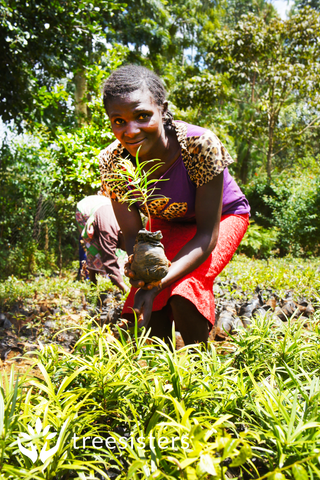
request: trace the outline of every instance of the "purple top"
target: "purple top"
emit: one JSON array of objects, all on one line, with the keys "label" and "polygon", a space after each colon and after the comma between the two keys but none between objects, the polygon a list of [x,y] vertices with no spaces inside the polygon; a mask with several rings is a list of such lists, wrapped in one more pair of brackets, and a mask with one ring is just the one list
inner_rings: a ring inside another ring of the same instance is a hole
[{"label": "purple top", "polygon": [[[222,215],[235,214],[245,214],[250,213],[250,207],[248,201],[236,182],[230,174],[227,167],[224,170],[223,201],[222,210]],[[201,127],[188,124],[187,137],[195,136],[199,136],[206,132],[206,129]]]},{"label": "purple top", "polygon": [[[220,173],[224,172],[223,199],[222,214],[247,214],[251,211],[247,200],[234,180],[229,173],[227,166],[234,162],[231,157],[217,136],[209,130],[201,127],[188,124],[182,121],[174,121],[173,125],[180,148],[180,155],[174,163],[153,186],[156,186],[156,190],[148,203],[148,207],[151,217],[170,221],[195,222],[195,206],[196,190],[208,182]],[[102,190],[110,191],[110,195],[113,200],[121,202],[130,187],[130,183],[115,181],[110,189],[110,177],[117,176],[117,168],[121,168],[121,159],[129,157],[120,142],[117,140],[99,154],[102,185]],[[143,213],[148,214],[145,206],[137,202],[137,206]],[[133,166],[136,162],[132,157]]]},{"label": "purple top", "polygon": [[[164,217],[168,220],[179,221],[193,221],[195,218],[195,209],[196,185],[191,180],[181,154],[175,162],[160,178],[167,181],[160,181],[156,183],[156,190],[154,196],[163,200],[164,205],[156,205],[157,200],[148,202],[148,206],[151,206],[150,211],[152,217]],[[227,167],[224,172],[223,200],[222,215],[233,214],[245,214],[250,213],[250,207],[246,198],[233,178],[230,174]],[[187,133],[187,138],[192,137],[199,137],[209,131],[201,127],[185,124],[188,126]]]}]

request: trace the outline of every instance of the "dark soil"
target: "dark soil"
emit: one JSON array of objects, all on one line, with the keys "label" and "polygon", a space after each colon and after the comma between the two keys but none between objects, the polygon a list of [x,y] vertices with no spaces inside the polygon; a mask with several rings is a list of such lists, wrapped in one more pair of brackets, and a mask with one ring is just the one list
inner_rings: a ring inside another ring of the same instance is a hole
[{"label": "dark soil", "polygon": [[[121,314],[123,302],[120,292],[115,290],[101,294],[98,306],[92,305],[83,297],[81,306],[73,302],[67,297],[57,298],[51,294],[44,300],[38,301],[36,297],[12,305],[9,311],[0,312],[0,361],[3,368],[8,369],[14,361],[17,365],[18,369],[27,367],[35,361],[31,359],[34,352],[40,349],[43,345],[54,344],[67,351],[72,351],[75,344],[85,328],[95,328],[95,325],[116,324],[122,325]],[[276,292],[270,289],[264,290],[257,287],[255,292],[250,294],[242,291],[232,279],[227,281],[217,280],[214,286],[214,290],[216,305],[216,323],[210,334],[210,341],[223,342],[240,328],[249,328],[252,316],[261,315],[271,319],[275,322],[284,322],[302,317],[305,321],[306,328],[315,310],[315,306],[305,298],[300,298],[292,291],[287,291],[283,297],[278,296]],[[177,334],[177,349],[184,345],[181,335]],[[27,357],[21,358],[24,353],[28,353]]]}]

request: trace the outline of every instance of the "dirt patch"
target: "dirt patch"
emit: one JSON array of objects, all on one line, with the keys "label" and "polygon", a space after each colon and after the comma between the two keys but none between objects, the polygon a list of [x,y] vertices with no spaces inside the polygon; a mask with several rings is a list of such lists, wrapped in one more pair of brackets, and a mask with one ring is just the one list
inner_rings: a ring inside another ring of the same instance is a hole
[{"label": "dirt patch", "polygon": [[[81,300],[70,300],[67,291],[65,296],[49,293],[44,297],[39,298],[36,292],[32,298],[27,298],[12,305],[8,311],[0,312],[0,365],[1,371],[10,372],[13,364],[16,371],[22,374],[27,373],[35,362],[37,357],[36,352],[45,346],[54,344],[66,352],[72,352],[75,344],[85,329],[105,324],[122,325],[120,318],[123,305],[123,298],[118,290],[110,290],[100,295],[97,306],[90,303],[82,293]],[[275,324],[295,320],[300,317],[304,318],[306,329],[315,312],[317,305],[308,299],[297,296],[293,290],[289,290],[281,296],[271,289],[260,289],[258,286],[253,294],[249,294],[241,289],[233,279],[223,280],[218,279],[214,286],[214,291],[216,306],[216,323],[210,333],[209,341],[224,342],[222,350],[230,354],[229,334],[234,334],[240,328],[249,328],[253,316],[258,315],[272,319]],[[183,348],[184,344],[181,335],[177,333],[176,340],[177,349]]]}]

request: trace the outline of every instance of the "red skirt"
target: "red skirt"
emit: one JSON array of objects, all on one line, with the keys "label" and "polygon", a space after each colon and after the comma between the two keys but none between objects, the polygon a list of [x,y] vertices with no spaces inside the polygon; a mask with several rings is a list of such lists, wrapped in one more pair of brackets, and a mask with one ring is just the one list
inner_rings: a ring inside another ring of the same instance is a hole
[{"label": "red skirt", "polygon": [[[241,215],[227,215],[221,217],[220,227],[218,241],[216,247],[207,259],[200,266],[190,273],[172,284],[159,293],[154,302],[153,307],[153,311],[157,311],[165,307],[172,295],[179,295],[187,299],[193,303],[201,314],[210,322],[214,325],[215,317],[215,305],[213,291],[213,284],[215,279],[229,262],[237,249],[249,225],[249,214],[243,214]],[[163,237],[162,242],[164,246],[167,258],[171,261],[186,243],[193,238],[196,233],[196,224],[191,224],[165,221],[158,219],[152,219],[152,231],[161,230]],[[132,310],[136,289],[132,288],[123,308],[122,314],[126,317],[126,314],[132,314]]]}]

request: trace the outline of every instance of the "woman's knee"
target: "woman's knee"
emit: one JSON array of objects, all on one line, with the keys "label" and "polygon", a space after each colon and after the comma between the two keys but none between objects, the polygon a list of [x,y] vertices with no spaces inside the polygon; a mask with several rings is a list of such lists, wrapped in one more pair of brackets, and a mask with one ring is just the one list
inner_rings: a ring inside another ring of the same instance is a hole
[{"label": "woman's knee", "polygon": [[208,321],[199,311],[193,303],[187,299],[179,295],[175,295],[170,298],[170,303],[176,328],[181,334],[185,343],[185,344],[200,343],[207,343],[209,334]]}]

